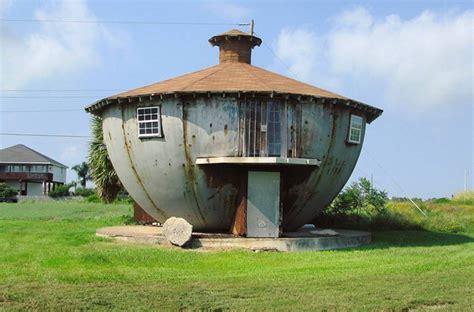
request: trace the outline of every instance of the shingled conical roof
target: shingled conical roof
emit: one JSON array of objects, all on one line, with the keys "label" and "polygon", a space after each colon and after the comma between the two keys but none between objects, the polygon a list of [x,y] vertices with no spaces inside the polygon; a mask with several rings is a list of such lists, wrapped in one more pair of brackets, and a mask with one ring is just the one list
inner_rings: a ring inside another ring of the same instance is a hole
[{"label": "shingled conical roof", "polygon": [[182,92],[186,92],[190,93],[195,92],[269,92],[300,95],[308,95],[318,97],[323,97],[345,99],[345,97],[336,94],[263,69],[249,64],[236,62],[237,63],[224,63],[195,72],[132,90],[109,97],[109,99],[136,96],[148,94],[165,94]]},{"label": "shingled conical roof", "polygon": [[129,99],[144,96],[161,96],[173,94],[177,95],[207,93],[249,93],[293,95],[332,99],[344,101],[346,105],[350,105],[369,112],[368,121],[372,121],[382,113],[380,109],[349,99],[345,97],[293,79],[277,74],[250,64],[251,50],[261,44],[261,39],[238,30],[232,30],[213,37],[208,41],[213,45],[219,46],[220,50],[219,64],[205,69],[153,84],[135,89],[105,98],[86,108],[87,112],[92,112],[121,99]]}]

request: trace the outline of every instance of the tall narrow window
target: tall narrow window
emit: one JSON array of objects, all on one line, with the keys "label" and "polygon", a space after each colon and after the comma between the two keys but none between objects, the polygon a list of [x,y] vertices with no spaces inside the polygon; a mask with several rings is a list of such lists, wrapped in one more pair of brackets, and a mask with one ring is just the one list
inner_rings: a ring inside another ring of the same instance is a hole
[{"label": "tall narrow window", "polygon": [[355,115],[351,114],[350,119],[350,127],[349,131],[348,140],[349,143],[360,144],[362,135],[362,131],[363,121],[362,117]]},{"label": "tall narrow window", "polygon": [[268,156],[280,156],[281,146],[281,134],[280,111],[280,107],[279,103],[275,102],[268,102],[268,124],[267,128],[268,138]]},{"label": "tall narrow window", "polygon": [[243,124],[243,156],[257,157],[272,156],[280,156],[281,144],[281,136],[280,103],[275,101],[264,102],[264,101],[253,101],[245,101],[241,103],[242,111],[241,119]]},{"label": "tall narrow window", "polygon": [[139,137],[162,137],[161,128],[161,111],[159,106],[154,107],[145,107],[137,109],[137,117],[139,132]]}]

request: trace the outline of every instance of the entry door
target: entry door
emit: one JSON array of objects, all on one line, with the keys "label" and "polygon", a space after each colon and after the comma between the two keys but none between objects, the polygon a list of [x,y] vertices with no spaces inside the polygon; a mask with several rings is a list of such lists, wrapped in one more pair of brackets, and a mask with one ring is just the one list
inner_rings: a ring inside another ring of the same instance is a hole
[{"label": "entry door", "polygon": [[275,238],[279,236],[280,202],[280,172],[248,171],[247,214],[247,237],[268,237]]}]

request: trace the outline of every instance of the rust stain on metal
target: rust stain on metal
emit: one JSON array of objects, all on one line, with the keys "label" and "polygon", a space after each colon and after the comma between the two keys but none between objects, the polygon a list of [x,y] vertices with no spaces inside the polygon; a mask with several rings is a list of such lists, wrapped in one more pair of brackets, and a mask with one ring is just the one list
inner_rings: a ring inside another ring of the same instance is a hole
[{"label": "rust stain on metal", "polygon": [[157,221],[144,210],[143,209],[139,204],[134,201],[133,203],[134,215],[134,220],[140,223],[145,224],[150,224]]},{"label": "rust stain on metal", "polygon": [[182,106],[182,117],[183,135],[184,157],[185,155],[184,173],[188,179],[193,198],[195,202],[198,212],[203,224],[207,224],[206,219],[203,214],[200,206],[197,199],[197,192],[196,187],[197,183],[195,174],[193,169],[194,165],[189,147],[193,146],[187,143],[187,139],[188,131],[187,124],[188,120],[187,113],[187,106],[184,102]]},{"label": "rust stain on metal", "polygon": [[[301,202],[307,202],[309,198],[315,195],[318,191],[317,188],[316,190],[302,194],[294,194],[290,195],[288,191],[282,192],[284,203],[283,228],[285,230],[294,230],[288,227],[287,225],[292,223],[294,219],[298,217],[301,214],[305,207],[304,205],[300,205],[298,210],[294,210],[285,205],[290,205],[299,198],[302,198]],[[330,139],[325,155],[331,155],[331,150],[333,149],[336,142],[337,132],[337,123],[336,121],[338,117],[335,112],[332,114],[333,118],[331,120],[331,131],[329,135]],[[327,168],[328,171],[330,171],[332,167],[331,166],[333,161],[332,157],[322,158],[321,168]],[[319,170],[315,177],[313,177],[314,181],[305,181],[305,183],[309,183],[312,185],[319,185],[321,180],[323,176],[323,171]],[[289,185],[297,185],[297,181],[285,181],[291,179],[286,178],[281,181],[284,181]],[[298,176],[293,170],[288,177]],[[305,178],[307,179],[311,177],[311,173]],[[309,173],[306,170],[305,173]]]},{"label": "rust stain on metal", "polygon": [[130,152],[131,147],[128,145],[127,140],[127,136],[126,131],[124,126],[125,118],[123,109],[120,109],[122,117],[121,128],[122,126],[122,131],[124,139],[125,147],[130,165],[131,168],[136,178],[147,198],[156,210],[163,218],[163,219],[167,219],[166,215],[160,210],[147,191],[142,180],[141,179],[137,171],[131,157]]}]

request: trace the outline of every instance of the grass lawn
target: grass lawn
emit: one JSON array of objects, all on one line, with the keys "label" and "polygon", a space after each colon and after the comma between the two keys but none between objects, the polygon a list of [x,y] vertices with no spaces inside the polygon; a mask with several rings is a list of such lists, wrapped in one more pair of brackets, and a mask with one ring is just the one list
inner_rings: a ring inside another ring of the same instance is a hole
[{"label": "grass lawn", "polygon": [[[401,311],[436,309],[474,311],[474,231],[472,223],[474,212],[474,205],[462,205],[440,212],[431,207],[434,216],[439,223],[443,212],[455,226],[458,218],[463,225],[454,229],[459,233],[416,231],[397,231],[375,232],[373,245],[348,250],[292,253],[231,251],[221,252],[203,252],[169,249],[117,242],[94,236],[98,227],[122,224],[130,218],[132,208],[128,205],[108,205],[73,202],[0,204],[0,310],[108,310],[112,309],[131,310],[223,309],[242,310],[391,310]],[[410,209],[404,206],[399,210]]]}]

